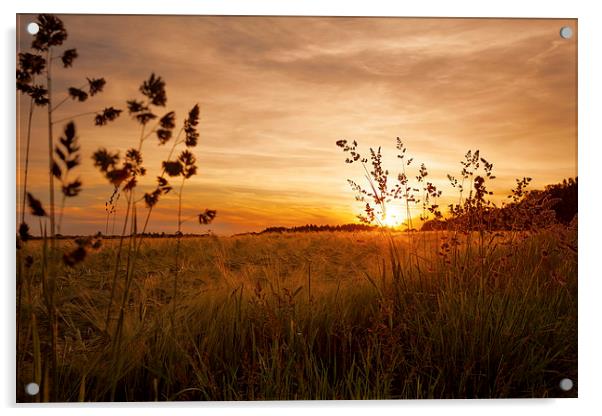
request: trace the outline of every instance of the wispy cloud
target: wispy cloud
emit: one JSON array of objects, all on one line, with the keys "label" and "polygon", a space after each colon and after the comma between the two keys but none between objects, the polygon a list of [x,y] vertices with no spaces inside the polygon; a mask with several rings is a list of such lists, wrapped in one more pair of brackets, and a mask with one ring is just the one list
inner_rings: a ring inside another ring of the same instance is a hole
[{"label": "wispy cloud", "polygon": [[[354,214],[353,197],[344,179],[357,173],[344,164],[333,142],[341,138],[357,139],[363,146],[381,146],[392,152],[395,136],[402,136],[413,154],[431,168],[431,175],[444,185],[445,173],[458,170],[458,161],[467,149],[479,148],[495,165],[500,201],[517,176],[533,176],[536,187],[576,175],[576,39],[562,41],[557,34],[561,25],[577,25],[573,20],[465,19],[321,18],[67,15],[62,17],[70,33],[68,44],[81,52],[74,68],[60,72],[58,88],[76,85],[87,76],[105,76],[108,82],[105,93],[76,108],[77,113],[113,105],[123,108],[126,99],[136,96],[139,83],[153,71],[167,80],[168,107],[175,110],[180,122],[193,103],[201,104],[200,144],[198,148],[199,175],[192,180],[184,195],[191,212],[207,207],[218,208],[218,221],[211,227],[218,232],[230,233],[282,224],[350,221]],[[104,225],[104,200],[112,191],[87,158],[80,170],[85,190],[75,203],[85,211],[67,210],[65,232],[93,232]],[[136,126],[125,115],[113,125],[98,130],[85,118],[77,124],[85,159],[99,146],[122,150],[137,143]],[[173,231],[174,199],[167,199],[159,206],[150,231]],[[44,199],[45,152],[33,153],[32,187]],[[166,149],[150,143],[144,147],[144,160],[151,170],[158,170]],[[44,149],[44,114],[35,114],[33,147]],[[199,231],[198,225],[187,223],[185,231]],[[27,48],[28,35],[23,33],[21,48]],[[151,186],[152,174],[140,186]],[[65,106],[64,116],[75,109]]]}]

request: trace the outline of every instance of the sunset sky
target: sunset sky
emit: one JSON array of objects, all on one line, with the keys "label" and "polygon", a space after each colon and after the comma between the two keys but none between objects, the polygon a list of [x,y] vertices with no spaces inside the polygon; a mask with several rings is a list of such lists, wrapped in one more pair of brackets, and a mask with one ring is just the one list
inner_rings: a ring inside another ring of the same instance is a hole
[{"label": "sunset sky", "polygon": [[[229,234],[260,230],[268,226],[353,223],[361,209],[346,181],[347,177],[363,183],[361,166],[344,164],[345,155],[334,144],[339,139],[358,140],[359,150],[367,153],[369,146],[382,146],[388,170],[398,172],[394,138],[401,137],[417,163],[424,162],[429,170],[429,179],[443,190],[442,206],[457,199],[457,193],[447,185],[446,173],[459,175],[461,159],[468,149],[479,149],[484,157],[494,163],[495,182],[491,185],[496,203],[503,201],[517,177],[532,176],[534,189],[577,175],[577,21],[569,20],[258,17],[127,16],[61,15],[70,36],[63,48],[77,48],[79,55],[72,68],[64,69],[55,62],[56,90],[85,84],[85,77],[103,77],[108,81],[103,93],[82,104],[70,101],[56,112],[55,119],[112,106],[126,110],[125,100],[139,97],[138,85],[153,72],[167,81],[167,109],[176,111],[178,129],[188,110],[197,102],[201,109],[199,145],[194,149],[200,169],[184,188],[184,216],[191,216],[211,207],[219,213],[213,225],[201,226],[192,219],[184,225],[184,232]],[[113,189],[94,167],[90,156],[99,146],[122,152],[138,143],[139,127],[125,111],[117,121],[103,128],[93,126],[93,115],[76,119],[83,164],[76,169],[84,183],[82,195],[67,202],[62,234],[105,232],[105,203]],[[47,166],[46,109],[37,107],[34,116],[29,190],[47,205]],[[158,146],[156,139],[145,141],[142,153],[149,172],[137,192],[150,191],[171,146]],[[151,218],[149,232],[175,232],[177,200],[175,193],[160,201]],[[28,99],[18,97],[17,194],[20,201]],[[17,28],[18,51],[28,51],[32,39],[25,29],[32,16],[20,15]],[[558,36],[561,26],[572,26],[575,35],[569,41]],[[124,197],[116,209],[125,212]],[[62,126],[55,127],[55,138],[61,134]]]}]

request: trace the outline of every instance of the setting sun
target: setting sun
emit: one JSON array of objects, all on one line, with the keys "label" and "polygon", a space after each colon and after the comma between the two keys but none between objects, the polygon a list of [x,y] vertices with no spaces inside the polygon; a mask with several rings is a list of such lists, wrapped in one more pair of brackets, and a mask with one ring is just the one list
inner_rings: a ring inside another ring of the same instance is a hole
[{"label": "setting sun", "polygon": [[406,219],[407,215],[405,215],[401,206],[391,206],[387,208],[387,213],[383,216],[382,223],[384,226],[393,227],[398,227],[404,224]]}]

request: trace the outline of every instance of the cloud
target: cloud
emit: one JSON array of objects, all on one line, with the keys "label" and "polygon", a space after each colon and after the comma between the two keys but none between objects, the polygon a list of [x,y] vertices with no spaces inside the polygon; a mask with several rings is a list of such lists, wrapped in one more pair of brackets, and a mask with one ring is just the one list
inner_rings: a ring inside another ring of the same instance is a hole
[{"label": "cloud", "polygon": [[[168,109],[175,110],[180,123],[195,102],[201,105],[200,143],[196,151],[200,172],[186,187],[185,200],[193,208],[216,207],[221,215],[213,228],[232,233],[262,226],[352,219],[357,208],[345,180],[349,177],[361,178],[362,173],[346,165],[334,142],[340,138],[357,139],[365,151],[370,146],[383,146],[386,163],[394,164],[394,138],[401,135],[417,160],[424,161],[443,187],[446,173],[457,171],[464,152],[478,148],[495,164],[500,199],[512,186],[516,176],[532,176],[537,187],[576,175],[576,39],[565,41],[557,36],[560,25],[577,25],[574,20],[532,19],[452,19],[300,18],[266,17],[62,15],[69,33],[68,47],[76,47],[81,55],[70,70],[55,70],[57,90],[85,81],[86,76],[104,76],[108,81],[104,93],[81,105],[69,101],[57,112],[56,117],[92,111],[111,105],[124,109],[126,99],[137,97],[139,83],[154,71],[167,81]],[[76,120],[84,161],[79,170],[85,189],[75,204],[87,208],[72,229],[91,232],[104,223],[102,209],[111,188],[89,162],[91,153],[99,147],[122,150],[137,145],[140,130],[125,112],[115,124],[101,128],[93,127],[90,116]],[[46,163],[45,113],[36,108],[32,139],[31,182],[35,191],[45,198]],[[144,161],[151,173],[140,184],[141,192],[151,186],[169,149],[150,139],[143,146]],[[153,215],[152,230],[173,231],[173,200],[166,200]],[[19,162],[22,169],[27,100],[19,99]],[[20,49],[28,48],[28,36],[22,33]]]}]

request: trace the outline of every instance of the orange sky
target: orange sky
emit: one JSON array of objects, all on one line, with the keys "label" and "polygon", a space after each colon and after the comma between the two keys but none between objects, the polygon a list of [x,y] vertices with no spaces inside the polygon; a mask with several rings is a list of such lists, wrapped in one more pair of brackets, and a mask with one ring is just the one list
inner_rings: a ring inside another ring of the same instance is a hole
[{"label": "orange sky", "polygon": [[[103,77],[108,81],[104,92],[82,104],[71,102],[57,110],[56,119],[109,106],[125,109],[125,99],[138,98],[138,86],[152,71],[166,79],[169,110],[175,110],[179,124],[195,102],[201,105],[200,141],[194,151],[199,161],[199,174],[188,181],[184,193],[184,217],[211,207],[219,212],[214,224],[202,227],[193,221],[184,224],[184,232],[205,232],[208,228],[219,234],[261,230],[266,227],[353,222],[360,209],[345,179],[362,179],[361,166],[344,164],[344,154],[335,145],[336,139],[356,139],[366,153],[369,146],[382,146],[389,169],[396,172],[395,137],[402,136],[410,154],[429,168],[429,178],[443,190],[442,206],[458,196],[447,184],[446,173],[458,174],[460,161],[467,149],[480,149],[483,156],[495,164],[494,201],[502,201],[517,177],[532,176],[534,188],[577,175],[576,87],[577,36],[567,41],[559,37],[560,26],[570,25],[576,33],[577,20],[344,18],[258,17],[122,16],[60,15],[70,35],[64,48],[76,48],[80,56],[70,69],[56,69],[56,87],[80,86],[86,77]],[[93,126],[92,116],[76,120],[84,163],[77,169],[85,185],[81,196],[68,201],[62,234],[105,232],[104,204],[112,189],[94,168],[90,156],[100,146],[123,152],[138,143],[139,126],[124,112],[117,121],[103,128]],[[47,203],[45,109],[36,108],[33,130],[30,181],[31,192]],[[148,231],[176,231],[176,194],[162,200],[153,213]],[[150,190],[169,149],[152,140],[144,143],[143,154],[149,173],[139,192]],[[28,99],[18,97],[18,202],[20,198]],[[24,31],[31,17],[21,15],[18,30],[18,50],[27,51],[32,37]]]}]

